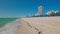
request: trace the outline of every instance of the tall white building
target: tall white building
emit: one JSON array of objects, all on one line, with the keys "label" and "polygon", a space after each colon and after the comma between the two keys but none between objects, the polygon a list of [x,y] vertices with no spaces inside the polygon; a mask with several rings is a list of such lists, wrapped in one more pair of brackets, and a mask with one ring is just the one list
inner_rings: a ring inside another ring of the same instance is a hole
[{"label": "tall white building", "polygon": [[38,15],[43,15],[44,11],[43,13],[44,9],[43,6],[39,6],[38,9]]}]

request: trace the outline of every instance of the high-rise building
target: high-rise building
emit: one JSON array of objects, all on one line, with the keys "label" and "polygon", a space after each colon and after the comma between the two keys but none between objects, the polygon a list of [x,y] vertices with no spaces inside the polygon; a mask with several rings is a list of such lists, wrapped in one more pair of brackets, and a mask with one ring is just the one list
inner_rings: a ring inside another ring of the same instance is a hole
[{"label": "high-rise building", "polygon": [[43,13],[44,9],[43,6],[39,6],[38,9],[38,15],[42,15],[43,17]]}]

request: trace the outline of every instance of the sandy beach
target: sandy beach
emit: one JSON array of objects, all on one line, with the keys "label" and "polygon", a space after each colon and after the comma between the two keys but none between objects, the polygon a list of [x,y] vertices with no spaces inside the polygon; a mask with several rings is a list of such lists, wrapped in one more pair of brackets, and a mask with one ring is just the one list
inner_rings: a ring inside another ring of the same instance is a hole
[{"label": "sandy beach", "polygon": [[[36,18],[22,18],[22,24],[23,22],[22,28],[21,26],[18,30],[18,34],[38,34],[40,30],[41,34],[60,34],[60,17],[36,17],[38,18],[34,17]],[[30,23],[30,27],[29,25]],[[37,31],[37,29],[38,29],[38,30]]]},{"label": "sandy beach", "polygon": [[12,22],[8,24],[5,24],[7,25],[2,28],[0,29],[2,30],[4,30],[0,32],[0,34],[60,34],[60,17],[34,17],[32,18],[23,18],[17,19],[17,20]]}]

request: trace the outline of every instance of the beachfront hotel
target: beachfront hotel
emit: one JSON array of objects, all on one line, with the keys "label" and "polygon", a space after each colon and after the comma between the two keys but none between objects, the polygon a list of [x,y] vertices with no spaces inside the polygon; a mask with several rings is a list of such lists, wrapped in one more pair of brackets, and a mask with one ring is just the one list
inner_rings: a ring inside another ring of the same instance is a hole
[{"label": "beachfront hotel", "polygon": [[38,6],[38,13],[36,14],[31,14],[26,17],[39,17],[44,15],[44,7],[42,6]]},{"label": "beachfront hotel", "polygon": [[43,6],[38,6],[38,15],[43,15],[44,10]]}]

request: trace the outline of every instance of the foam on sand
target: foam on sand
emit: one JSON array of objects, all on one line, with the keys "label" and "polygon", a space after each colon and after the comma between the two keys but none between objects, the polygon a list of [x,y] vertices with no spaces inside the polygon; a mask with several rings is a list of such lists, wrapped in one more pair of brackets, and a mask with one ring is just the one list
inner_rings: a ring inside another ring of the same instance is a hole
[{"label": "foam on sand", "polygon": [[17,19],[17,20],[12,22],[5,25],[4,27],[0,28],[0,34],[16,34],[16,30],[19,25],[21,25],[20,20],[21,19]]}]

